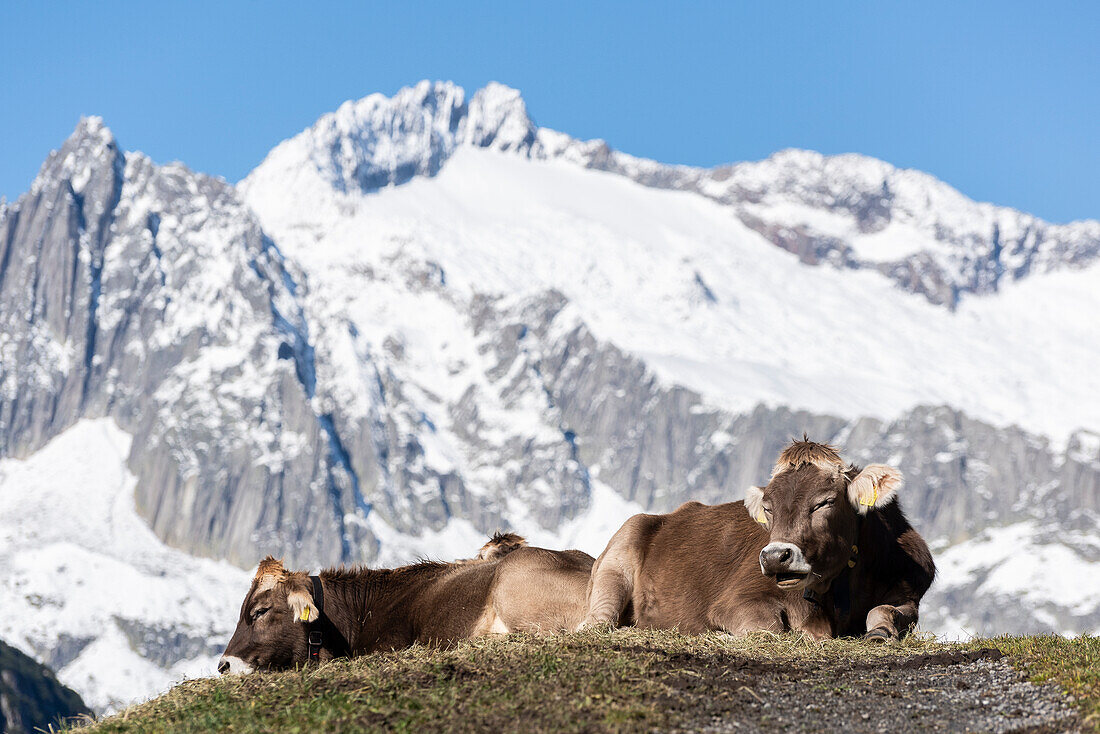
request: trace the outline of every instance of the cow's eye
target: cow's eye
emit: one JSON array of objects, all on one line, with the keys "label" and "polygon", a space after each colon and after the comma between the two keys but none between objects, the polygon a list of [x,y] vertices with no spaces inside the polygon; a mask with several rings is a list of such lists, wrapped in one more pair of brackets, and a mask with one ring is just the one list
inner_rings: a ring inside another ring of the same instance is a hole
[{"label": "cow's eye", "polygon": [[254,610],[252,614],[252,620],[255,621],[257,620],[269,611],[270,611],[270,607],[265,607]]},{"label": "cow's eye", "polygon": [[816,511],[824,508],[834,506],[835,500],[831,498],[822,501],[818,503],[814,506],[813,511],[817,512]]}]

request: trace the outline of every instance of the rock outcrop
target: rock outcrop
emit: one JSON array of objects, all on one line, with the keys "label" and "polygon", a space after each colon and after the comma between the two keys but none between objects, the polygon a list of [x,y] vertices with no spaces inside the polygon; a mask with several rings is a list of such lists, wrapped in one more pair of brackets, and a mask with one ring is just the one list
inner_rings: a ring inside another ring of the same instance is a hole
[{"label": "rock outcrop", "polygon": [[43,731],[68,719],[91,713],[78,694],[61,684],[50,670],[7,644],[0,642],[0,731],[9,734],[31,734],[37,731]]}]

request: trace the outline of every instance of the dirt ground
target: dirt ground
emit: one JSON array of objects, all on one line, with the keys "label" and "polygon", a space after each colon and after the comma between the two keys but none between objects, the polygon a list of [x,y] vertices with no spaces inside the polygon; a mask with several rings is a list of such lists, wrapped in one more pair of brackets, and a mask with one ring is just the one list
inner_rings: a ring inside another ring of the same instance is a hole
[{"label": "dirt ground", "polygon": [[[939,653],[876,661],[834,661],[827,665],[794,661],[775,663],[751,659],[716,658],[702,667],[699,658],[668,681],[681,695],[669,695],[663,704],[685,712],[693,706],[703,713],[682,731],[727,732],[924,732],[1019,732],[1046,733],[1079,731],[1080,719],[1057,686],[1030,684],[996,650],[991,650]],[[668,662],[674,666],[678,662],[673,654]],[[714,696],[716,689],[730,694]]]}]

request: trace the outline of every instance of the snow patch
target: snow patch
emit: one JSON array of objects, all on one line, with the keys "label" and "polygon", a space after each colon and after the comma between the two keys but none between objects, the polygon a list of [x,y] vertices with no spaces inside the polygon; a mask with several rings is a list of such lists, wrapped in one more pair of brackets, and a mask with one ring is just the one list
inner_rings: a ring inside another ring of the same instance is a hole
[{"label": "snow patch", "polygon": [[[1033,632],[1043,631],[1067,634],[1100,632],[1100,579],[1100,555],[1095,535],[1044,528],[1034,521],[1027,521],[988,530],[975,538],[949,547],[935,554],[937,577],[929,596],[928,619],[923,626],[942,636],[959,640],[977,634],[991,634],[999,631],[982,628],[981,621],[968,617],[965,603],[952,609],[936,607],[938,598],[963,597],[968,601],[985,600],[982,605],[989,606],[990,600],[1027,609],[1032,621],[1020,620],[1022,626]],[[1081,620],[1094,619],[1093,627],[1081,629]]]},{"label": "snow patch", "polygon": [[[227,563],[198,559],[164,545],[135,512],[133,491],[136,481],[125,466],[132,438],[108,419],[80,421],[26,460],[0,460],[0,591],[6,602],[0,620],[0,637],[40,660],[57,665],[58,679],[78,692],[97,711],[112,711],[158,694],[185,677],[213,674],[217,655],[235,626],[239,605],[250,582],[250,574]],[[149,649],[161,647],[162,663],[155,662]]]}]

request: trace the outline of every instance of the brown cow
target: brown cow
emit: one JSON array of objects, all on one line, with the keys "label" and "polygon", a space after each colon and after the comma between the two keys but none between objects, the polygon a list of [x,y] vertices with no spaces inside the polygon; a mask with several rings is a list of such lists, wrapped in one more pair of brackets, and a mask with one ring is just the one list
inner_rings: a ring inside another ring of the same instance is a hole
[{"label": "brown cow", "polygon": [[927,545],[906,520],[894,496],[902,482],[900,471],[884,465],[845,466],[834,447],[805,440],[793,443],[783,451],[766,488],[750,487],[745,501],[712,506],[691,502],[666,515],[635,515],[621,527],[596,562],[589,588],[589,608],[582,626],[610,623],[679,629],[688,633],[717,628],[731,632],[801,630],[815,637],[864,634],[877,641],[901,636],[917,621],[918,602],[934,578],[935,569]]},{"label": "brown cow", "polygon": [[317,576],[288,571],[270,556],[262,561],[242,605],[238,625],[220,661],[219,672],[245,673],[258,669],[285,669],[311,660],[320,661],[406,647],[416,643],[443,644],[470,637],[515,631],[545,632],[575,629],[584,615],[586,589],[594,558],[577,550],[554,551],[528,546],[518,535],[496,535],[474,559],[449,563],[427,561],[395,569],[330,569]]}]

